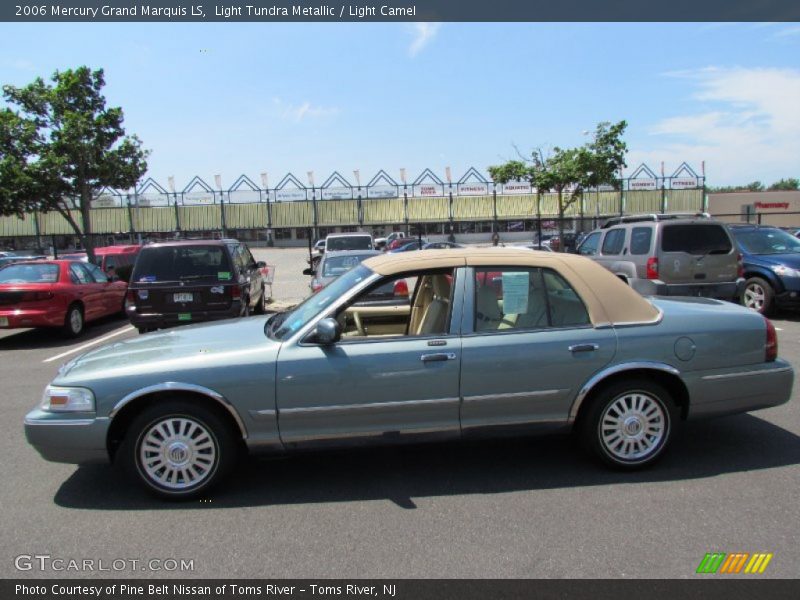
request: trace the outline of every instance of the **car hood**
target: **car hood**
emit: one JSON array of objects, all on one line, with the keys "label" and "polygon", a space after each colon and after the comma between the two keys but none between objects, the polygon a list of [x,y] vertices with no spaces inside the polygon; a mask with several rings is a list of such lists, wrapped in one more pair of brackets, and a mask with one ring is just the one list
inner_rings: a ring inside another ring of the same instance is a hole
[{"label": "car hood", "polygon": [[756,255],[752,254],[746,255],[745,260],[748,262],[755,262],[766,265],[781,265],[796,269],[800,269],[800,253],[784,253],[780,254]]},{"label": "car hood", "polygon": [[271,316],[227,320],[211,323],[179,327],[162,332],[144,335],[101,347],[84,354],[64,365],[59,372],[57,384],[97,378],[119,377],[136,373],[140,374],[187,369],[203,369],[205,365],[216,366],[246,362],[248,356],[257,353],[262,360],[271,354],[268,350],[276,351],[280,343],[265,336],[265,326]]}]

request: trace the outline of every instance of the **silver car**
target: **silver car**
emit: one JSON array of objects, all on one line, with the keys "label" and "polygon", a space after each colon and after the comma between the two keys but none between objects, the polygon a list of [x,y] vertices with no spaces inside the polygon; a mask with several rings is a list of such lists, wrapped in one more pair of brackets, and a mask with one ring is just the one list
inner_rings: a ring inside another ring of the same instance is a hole
[{"label": "silver car", "polygon": [[[288,313],[172,329],[97,348],[67,363],[44,392],[41,403],[24,418],[27,440],[48,460],[73,463],[116,462],[149,490],[169,498],[203,495],[229,472],[242,453],[280,453],[308,448],[466,438],[483,435],[575,430],[592,456],[619,470],[647,467],[663,455],[682,420],[750,411],[788,402],[793,384],[793,368],[777,356],[776,328],[762,315],[730,303],[700,298],[644,298],[596,263],[579,256],[501,248],[418,251],[373,257],[351,269]],[[382,307],[362,303],[373,290],[400,281],[414,282],[410,302]]]}]

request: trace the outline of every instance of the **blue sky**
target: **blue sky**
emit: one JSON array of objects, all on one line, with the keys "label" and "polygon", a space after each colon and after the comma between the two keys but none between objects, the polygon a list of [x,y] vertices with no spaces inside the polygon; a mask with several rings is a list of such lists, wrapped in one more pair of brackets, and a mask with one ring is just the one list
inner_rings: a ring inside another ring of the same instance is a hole
[{"label": "blue sky", "polygon": [[705,159],[709,184],[722,185],[800,176],[800,28],[795,24],[410,24],[254,24],[232,23],[178,24],[4,24],[0,24],[0,82],[23,85],[39,75],[83,64],[105,69],[109,104],[123,106],[128,132],[137,134],[152,151],[149,175],[164,183],[173,174],[179,189],[195,174],[210,182],[220,173],[225,188],[243,172],[260,183],[259,173],[267,171],[272,185],[289,170],[303,179],[313,169],[318,184],[336,169],[352,181],[352,170],[359,168],[364,182],[381,168],[397,179],[400,166],[413,178],[427,166],[443,176],[448,165],[456,178],[473,165],[481,169],[515,156],[513,144],[524,150],[581,144],[599,120],[628,120],[629,172],[643,160],[657,171],[664,160],[668,176],[684,159],[698,168]]}]

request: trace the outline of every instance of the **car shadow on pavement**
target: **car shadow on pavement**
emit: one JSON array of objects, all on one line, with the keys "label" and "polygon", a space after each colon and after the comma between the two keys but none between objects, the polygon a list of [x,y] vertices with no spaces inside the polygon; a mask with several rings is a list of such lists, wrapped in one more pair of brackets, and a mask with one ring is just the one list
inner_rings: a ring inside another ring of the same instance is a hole
[{"label": "car shadow on pavement", "polygon": [[80,467],[60,486],[53,500],[62,507],[99,510],[137,510],[235,507],[376,500],[388,500],[403,509],[416,509],[413,498],[471,494],[485,494],[605,485],[678,481],[800,464],[800,437],[753,415],[740,415],[726,418],[685,424],[675,437],[673,446],[661,461],[649,469],[629,473],[610,470],[590,460],[570,435],[378,448],[360,450],[296,454],[278,459],[247,459],[224,484],[206,499],[189,502],[164,502],[149,495],[136,484],[125,479],[118,469],[106,466]]},{"label": "car shadow on pavement", "polygon": [[127,317],[112,315],[86,324],[83,334],[76,338],[69,338],[62,336],[60,331],[56,328],[42,328],[21,330],[17,333],[10,333],[14,330],[3,330],[9,331],[9,335],[0,337],[0,352],[11,350],[48,349],[66,349],[72,346],[78,346],[94,340],[108,334],[129,324]]}]

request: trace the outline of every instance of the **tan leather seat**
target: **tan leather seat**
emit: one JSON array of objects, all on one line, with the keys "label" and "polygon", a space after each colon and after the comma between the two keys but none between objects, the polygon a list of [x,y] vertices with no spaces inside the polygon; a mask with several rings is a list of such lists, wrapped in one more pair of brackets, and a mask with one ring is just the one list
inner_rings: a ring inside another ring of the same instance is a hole
[{"label": "tan leather seat", "polygon": [[436,275],[431,278],[432,282],[432,299],[425,308],[420,324],[415,335],[440,334],[447,333],[447,316],[449,312],[450,298],[450,282],[445,275]]},{"label": "tan leather seat", "polygon": [[476,307],[476,330],[479,331],[498,329],[503,321],[503,314],[499,307],[496,293],[493,288],[485,285],[480,285],[477,290]]}]

